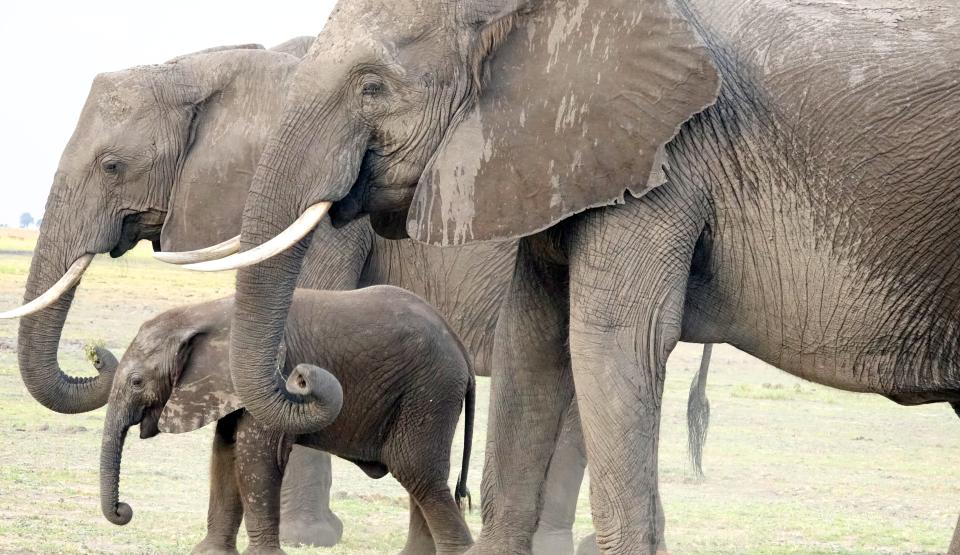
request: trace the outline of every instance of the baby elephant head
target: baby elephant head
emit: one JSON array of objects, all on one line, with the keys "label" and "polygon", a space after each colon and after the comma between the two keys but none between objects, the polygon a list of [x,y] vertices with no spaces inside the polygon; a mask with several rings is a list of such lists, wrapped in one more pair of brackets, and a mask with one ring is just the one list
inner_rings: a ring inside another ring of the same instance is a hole
[{"label": "baby elephant head", "polygon": [[[140,424],[140,438],[153,437],[161,431],[180,432],[196,429],[240,408],[239,398],[234,394],[227,364],[230,319],[233,305],[226,299],[166,312],[144,324],[120,362],[114,377],[103,434],[100,471],[101,507],[106,518],[115,524],[124,525],[133,518],[130,506],[119,501],[119,473],[123,446],[129,427]],[[107,352],[96,351],[98,359],[116,360]]]}]

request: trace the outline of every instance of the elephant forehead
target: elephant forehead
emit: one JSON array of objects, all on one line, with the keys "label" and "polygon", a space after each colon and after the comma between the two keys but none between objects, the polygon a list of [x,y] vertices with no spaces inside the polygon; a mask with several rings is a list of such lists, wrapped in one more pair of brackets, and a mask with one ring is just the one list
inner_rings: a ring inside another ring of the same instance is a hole
[{"label": "elephant forehead", "polygon": [[369,36],[385,42],[402,43],[438,30],[449,8],[435,1],[411,0],[392,2],[380,0],[357,0],[340,2],[332,14],[322,33],[342,33],[343,37]]},{"label": "elephant forehead", "polygon": [[152,88],[143,82],[143,78],[134,74],[130,71],[119,72],[98,75],[95,79],[90,94],[90,100],[96,116],[107,124],[121,124],[127,122],[135,115],[137,108],[154,104]]}]

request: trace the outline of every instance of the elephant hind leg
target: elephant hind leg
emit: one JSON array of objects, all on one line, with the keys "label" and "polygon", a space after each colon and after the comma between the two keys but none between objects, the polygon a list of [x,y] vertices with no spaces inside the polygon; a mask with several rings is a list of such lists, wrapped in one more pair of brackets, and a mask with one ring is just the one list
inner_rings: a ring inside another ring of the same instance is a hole
[{"label": "elephant hind leg", "polygon": [[407,541],[400,555],[432,555],[436,553],[436,548],[435,543],[427,522],[419,505],[411,494],[410,501],[410,517]]},{"label": "elephant hind leg", "polygon": [[[445,480],[413,485],[409,485],[408,490],[428,527],[430,536],[432,536],[437,555],[451,555],[465,552],[473,543],[470,531],[462,517],[447,483]],[[401,485],[408,486],[401,479]]]},{"label": "elephant hind leg", "polygon": [[195,555],[238,555],[236,544],[237,535],[243,516],[243,508],[236,477],[235,462],[235,433],[239,412],[224,417],[217,422],[213,443],[210,473],[210,495],[209,499],[206,537],[190,552]]}]

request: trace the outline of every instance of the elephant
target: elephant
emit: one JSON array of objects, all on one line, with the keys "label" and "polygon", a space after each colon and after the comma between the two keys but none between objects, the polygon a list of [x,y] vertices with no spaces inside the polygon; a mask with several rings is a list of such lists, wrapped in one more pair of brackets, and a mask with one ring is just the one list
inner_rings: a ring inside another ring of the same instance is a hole
[{"label": "elephant", "polygon": [[[246,413],[231,383],[227,361],[233,304],[232,297],[168,310],[145,323],[119,363],[108,352],[98,351],[115,369],[102,440],[100,484],[102,513],[114,524],[125,525],[133,518],[132,508],[119,500],[120,465],[124,440],[131,426],[139,425],[141,438],[195,430],[217,421],[212,458],[208,534],[193,553],[236,553],[236,534],[243,518],[251,543],[245,553],[279,553],[280,488],[286,461],[293,443],[335,454],[354,463],[373,479],[392,474],[410,494],[410,531],[404,553],[460,553],[473,542],[459,508],[469,496],[466,484],[472,442],[475,383],[468,351],[441,315],[416,295],[392,286],[375,286],[351,291],[300,290],[295,294],[286,331],[284,356],[277,361],[289,387],[322,404],[327,412],[325,427],[309,434],[287,435],[260,424]],[[448,486],[451,447],[463,404],[465,416],[462,465],[453,497]]]},{"label": "elephant", "polygon": [[[18,339],[18,363],[29,393],[51,410],[69,413],[86,411],[104,405],[109,394],[110,375],[87,380],[66,376],[57,363],[57,347],[75,288],[94,252],[121,256],[140,240],[147,239],[162,253],[222,243],[240,230],[241,215],[252,175],[274,119],[278,117],[289,78],[313,39],[300,37],[268,50],[256,45],[218,47],[178,57],[165,64],[138,67],[98,76],[55,176],[24,299],[36,307],[52,300],[53,305],[22,317]],[[489,376],[498,312],[515,264],[516,241],[505,241],[454,248],[439,248],[403,240],[389,240],[376,235],[364,219],[335,230],[326,221],[322,224],[325,237],[305,254],[297,286],[312,289],[349,289],[378,284],[395,284],[421,295],[444,315],[468,346],[478,375]],[[295,445],[284,480],[281,537],[288,544],[335,545],[342,533],[342,523],[329,507],[330,457]],[[546,506],[539,538],[544,554],[573,551],[571,528],[584,461],[577,420],[563,427],[573,436],[563,439],[550,479],[553,502]]]},{"label": "elephant", "polygon": [[260,160],[243,210],[239,253],[190,266],[200,271],[239,268],[230,355],[231,375],[248,411],[261,421],[290,433],[311,431],[323,414],[322,406],[292,396],[271,372],[304,253],[318,239],[310,228],[328,212],[338,227],[368,214],[377,233],[448,246],[518,239],[517,261],[496,331],[482,506],[484,527],[471,553],[528,553],[564,412],[575,398],[592,475],[591,502],[598,548],[607,553],[651,553],[664,546],[657,462],[660,408],[666,359],[678,341],[727,343],[796,376],[841,389],[879,394],[901,404],[960,402],[960,218],[959,59],[956,5],[930,1],[877,0],[868,6],[762,0],[721,3],[704,0],[399,0],[341,0],[296,70],[283,108]]}]

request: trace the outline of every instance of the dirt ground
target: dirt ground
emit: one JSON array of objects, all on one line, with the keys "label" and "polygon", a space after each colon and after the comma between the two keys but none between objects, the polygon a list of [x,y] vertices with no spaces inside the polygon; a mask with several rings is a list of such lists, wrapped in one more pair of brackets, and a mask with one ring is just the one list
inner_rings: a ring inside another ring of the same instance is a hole
[{"label": "dirt ground", "polygon": [[[681,345],[669,360],[662,425],[660,473],[667,520],[667,540],[673,554],[944,553],[960,508],[960,420],[945,404],[905,408],[878,397],[840,392],[790,377],[728,346],[716,348],[708,388],[713,419],[705,452],[705,481],[695,480],[686,458],[685,408],[688,384],[698,366],[700,345]],[[185,553],[204,536],[211,428],[188,434],[140,440],[132,432],[125,450],[120,497],[134,507],[134,520],[123,528],[108,523],[99,512],[97,474],[103,410],[84,415],[57,415],[31,401],[16,371],[16,322],[0,321],[0,553]],[[142,322],[163,309],[222,296],[232,291],[233,276],[191,273],[153,262],[144,247],[120,259],[98,256],[82,282],[62,340],[60,364],[74,375],[91,373],[81,351],[85,342],[102,341],[119,356]],[[391,477],[372,481],[349,463],[335,459],[332,506],[346,524],[343,542],[334,549],[288,549],[288,553],[396,553],[404,543],[407,518],[405,493]],[[35,233],[0,228],[0,308],[15,306],[21,299]],[[488,381],[480,378],[471,490],[479,496],[488,400]],[[578,538],[590,532],[588,491],[582,488],[576,530]],[[469,521],[476,534],[480,526],[477,499]],[[459,439],[453,457],[460,461]]]}]

